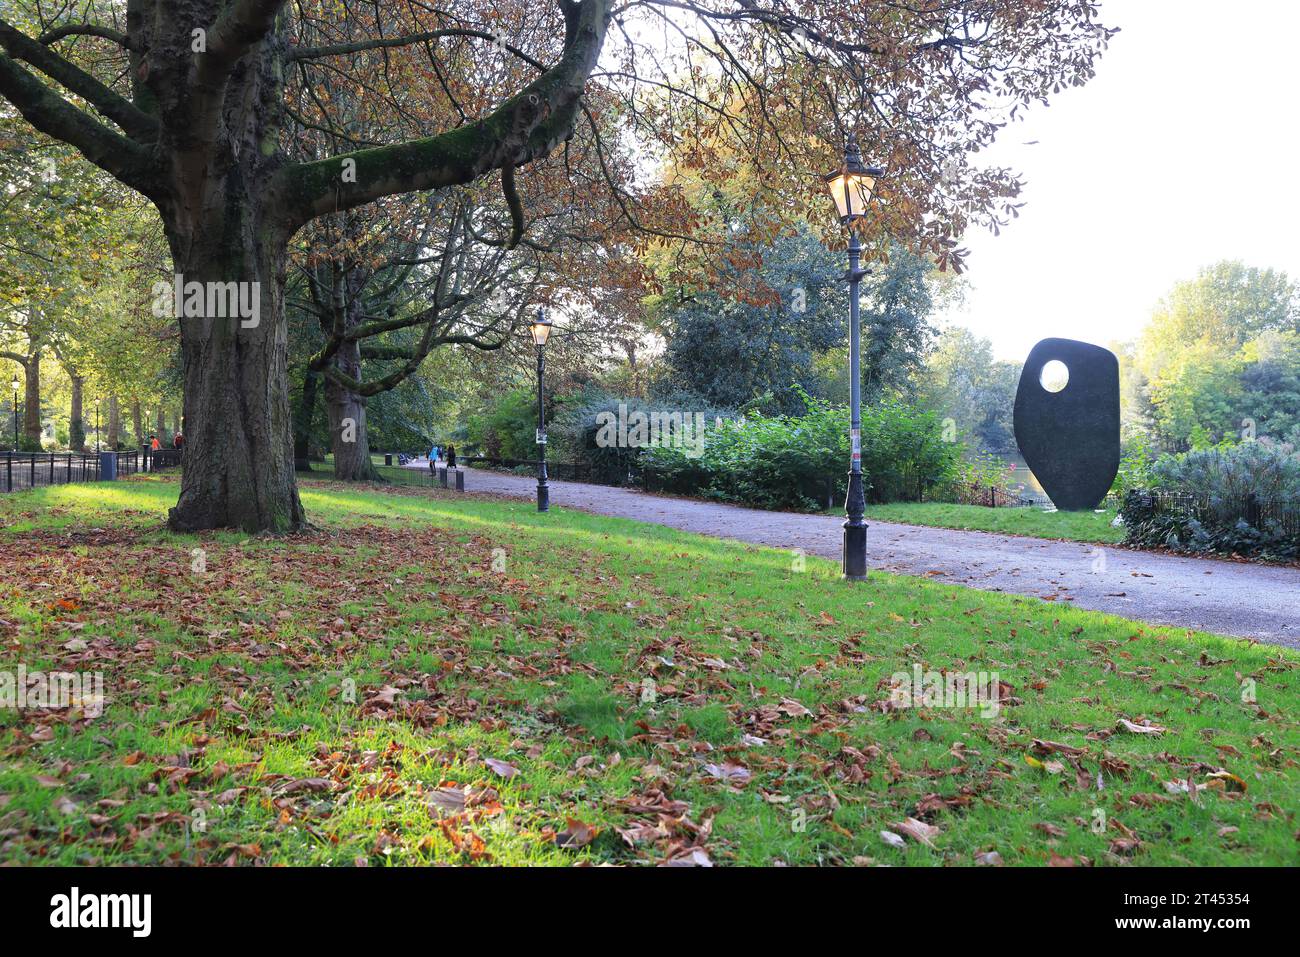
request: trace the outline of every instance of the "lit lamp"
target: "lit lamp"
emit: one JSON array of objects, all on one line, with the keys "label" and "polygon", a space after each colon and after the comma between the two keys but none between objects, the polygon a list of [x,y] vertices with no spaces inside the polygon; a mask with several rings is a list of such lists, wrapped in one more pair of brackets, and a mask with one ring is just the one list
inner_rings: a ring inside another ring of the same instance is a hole
[{"label": "lit lamp", "polygon": [[536,348],[538,392],[538,411],[536,439],[539,450],[539,463],[537,497],[537,508],[539,512],[547,512],[549,507],[549,488],[547,478],[546,453],[547,436],[545,426],[544,403],[544,347],[549,337],[553,324],[547,317],[544,310],[539,309],[536,319],[530,324],[529,329]]},{"label": "lit lamp", "polygon": [[824,177],[842,223],[849,226],[849,270],[845,277],[849,285],[850,315],[850,396],[851,416],[850,429],[851,463],[846,501],[846,520],[844,524],[842,568],[844,579],[854,581],[865,580],[867,572],[866,551],[865,495],[861,469],[860,408],[860,335],[859,282],[870,271],[860,268],[861,245],[852,224],[865,216],[878,177],[884,174],[883,168],[864,166],[855,135],[849,134],[842,167]]}]

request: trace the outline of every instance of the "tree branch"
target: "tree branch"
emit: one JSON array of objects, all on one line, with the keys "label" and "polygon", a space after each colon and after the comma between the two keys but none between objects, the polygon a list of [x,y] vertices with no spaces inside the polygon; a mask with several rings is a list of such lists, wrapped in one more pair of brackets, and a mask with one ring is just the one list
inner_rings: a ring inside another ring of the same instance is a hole
[{"label": "tree branch", "polygon": [[146,196],[154,198],[162,179],[156,173],[150,154],[144,147],[105,126],[65,101],[7,55],[0,52],[0,95],[12,103],[35,128],[78,149],[86,158],[122,182]]},{"label": "tree branch", "polygon": [[61,39],[71,36],[92,36],[110,40],[128,50],[136,52],[141,52],[138,45],[132,43],[131,39],[125,34],[107,27],[87,24],[73,24],[59,27],[47,31],[38,38],[38,42],[45,45],[51,45]]},{"label": "tree branch", "polygon": [[269,188],[278,200],[282,220],[291,232],[320,215],[346,210],[392,194],[466,184],[508,164],[523,165],[549,152],[570,135],[585,83],[594,68],[605,36],[609,0],[561,1],[567,21],[565,51],[560,61],[481,120],[434,136],[374,149],[360,150],[319,161],[288,166],[277,173]]},{"label": "tree branch", "polygon": [[0,19],[0,44],[11,57],[28,63],[76,95],[84,99],[119,126],[133,139],[139,142],[149,142],[157,139],[158,125],[155,119],[139,109],[127,99],[109,88],[93,77],[49,49],[44,44],[25,35],[6,22]]}]

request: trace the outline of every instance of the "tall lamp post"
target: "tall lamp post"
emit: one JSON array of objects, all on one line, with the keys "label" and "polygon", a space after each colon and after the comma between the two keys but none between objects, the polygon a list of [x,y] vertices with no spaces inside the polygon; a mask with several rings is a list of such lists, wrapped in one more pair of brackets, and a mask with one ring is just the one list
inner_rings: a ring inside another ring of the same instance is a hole
[{"label": "tall lamp post", "polygon": [[96,423],[95,427],[96,443],[95,442],[97,454],[101,450],[100,443],[100,408],[101,400],[98,396],[95,400],[95,405]]},{"label": "tall lamp post", "polygon": [[850,430],[851,458],[843,538],[842,573],[847,581],[864,581],[867,573],[866,548],[865,497],[861,467],[860,412],[860,324],[859,291],[860,281],[870,271],[860,267],[861,246],[853,224],[864,217],[877,179],[885,171],[878,167],[868,167],[863,164],[856,137],[851,133],[847,139],[843,166],[825,177],[842,224],[849,228],[848,271],[845,277],[849,286],[850,312],[850,395],[851,415]]},{"label": "tall lamp post", "polygon": [[547,440],[544,409],[544,348],[552,328],[552,323],[546,316],[544,310],[539,310],[536,320],[529,327],[536,348],[538,392],[538,423],[536,439],[539,451],[539,464],[537,494],[537,508],[539,512],[547,512],[549,507],[549,488],[547,478],[546,451]]},{"label": "tall lamp post", "polygon": [[14,373],[11,380],[11,387],[13,391],[14,436],[14,443],[13,448],[16,453],[19,447],[19,381],[17,373]]}]

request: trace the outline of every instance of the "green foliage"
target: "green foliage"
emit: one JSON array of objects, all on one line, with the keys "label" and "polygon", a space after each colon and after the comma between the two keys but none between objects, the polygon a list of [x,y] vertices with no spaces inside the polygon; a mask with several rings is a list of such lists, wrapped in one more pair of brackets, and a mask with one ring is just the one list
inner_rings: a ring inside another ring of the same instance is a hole
[{"label": "green foliage", "polygon": [[1151,485],[1188,495],[1187,504],[1169,503],[1162,507],[1158,497],[1142,489],[1130,489],[1125,496],[1121,512],[1126,526],[1126,543],[1139,546],[1164,547],[1186,552],[1249,556],[1282,561],[1300,558],[1300,535],[1287,532],[1277,519],[1275,509],[1300,510],[1300,457],[1291,446],[1261,440],[1196,450],[1184,454],[1163,456],[1150,469]]},{"label": "green foliage", "polygon": [[1134,489],[1126,494],[1120,512],[1126,529],[1125,544],[1137,547],[1167,548],[1177,552],[1252,557],[1267,561],[1293,561],[1300,558],[1300,535],[1289,534],[1276,522],[1260,519],[1253,524],[1233,511],[1194,508],[1160,507],[1155,495]]},{"label": "green foliage", "polygon": [[[848,409],[801,394],[807,410],[802,415],[754,416],[725,423],[707,434],[702,457],[693,458],[680,448],[653,448],[644,457],[654,486],[670,491],[702,495],[764,508],[817,510],[843,500],[847,490],[847,469],[849,460]],[[868,500],[875,502],[914,499],[939,483],[952,479],[959,468],[962,446],[943,440],[941,423],[935,413],[888,400],[864,409],[861,435],[862,467],[866,477]]]},{"label": "green foliage", "polygon": [[697,391],[709,404],[737,408],[767,393],[776,398],[770,411],[797,412],[801,404],[790,384],[815,389],[814,356],[843,343],[846,335],[847,304],[842,258],[828,251],[807,229],[794,236],[779,237],[768,247],[760,249],[741,246],[724,265],[718,285],[732,292],[726,295],[715,289],[679,289],[656,304],[657,320],[668,341],[665,355],[672,385]]},{"label": "green foliage", "polygon": [[[645,400],[630,396],[612,395],[597,389],[588,389],[571,398],[556,414],[549,429],[553,459],[580,463],[586,466],[593,481],[621,486],[640,471],[644,449],[600,442],[602,422],[617,421],[620,415],[628,421],[638,414],[658,417],[660,421],[671,420],[676,416],[693,424],[702,420],[706,432],[714,427],[717,419],[729,419],[737,415],[734,409],[713,406],[698,396],[683,394],[656,400]],[[706,474],[692,466],[699,461],[685,454],[684,449],[676,467],[682,474],[679,483],[695,487],[706,478]],[[695,438],[693,430],[690,436],[683,435],[682,440]]]},{"label": "green foliage", "polygon": [[1238,262],[1223,262],[1202,271],[1194,281],[1179,283],[1160,305],[1137,347],[1133,371],[1145,381],[1145,399],[1152,425],[1165,446],[1175,450],[1207,447],[1223,440],[1255,435],[1285,438],[1300,426],[1300,288],[1281,272],[1249,268]]},{"label": "green foliage", "polygon": [[526,389],[515,389],[506,393],[487,411],[470,416],[467,425],[468,441],[485,455],[493,457],[533,460],[536,456],[536,436],[537,420],[536,395]]},{"label": "green foliage", "polygon": [[1141,433],[1133,436],[1124,443],[1118,471],[1110,493],[1121,498],[1130,490],[1149,488],[1155,483],[1154,466],[1160,455],[1152,440]]},{"label": "green foliage", "polygon": [[991,342],[961,327],[952,327],[943,333],[919,380],[921,400],[943,417],[952,419],[958,431],[971,437],[980,448],[996,452],[1010,451],[1016,448],[1012,425],[1014,400],[1021,367],[1014,363],[994,360]]},{"label": "green foliage", "polygon": [[1154,485],[1206,496],[1212,501],[1236,501],[1252,494],[1263,501],[1300,500],[1300,455],[1289,445],[1261,440],[1192,451],[1184,454],[1163,456],[1150,470]]}]

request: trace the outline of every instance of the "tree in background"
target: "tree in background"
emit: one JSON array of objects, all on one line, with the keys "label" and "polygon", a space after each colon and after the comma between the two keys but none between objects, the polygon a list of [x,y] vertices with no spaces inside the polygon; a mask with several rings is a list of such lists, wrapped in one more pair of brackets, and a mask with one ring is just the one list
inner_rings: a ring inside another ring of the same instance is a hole
[{"label": "tree in background", "polygon": [[1194,280],[1179,282],[1160,304],[1137,346],[1133,364],[1144,381],[1153,429],[1166,449],[1181,451],[1257,433],[1262,426],[1280,439],[1300,421],[1300,403],[1295,402],[1295,343],[1300,337],[1300,287],[1281,272],[1244,266],[1241,262],[1222,262],[1202,270]]},{"label": "tree in background", "polygon": [[674,388],[694,392],[711,405],[738,408],[757,401],[773,412],[799,412],[804,406],[794,387],[815,388],[814,358],[841,343],[846,335],[847,295],[842,281],[843,267],[812,232],[804,228],[762,246],[741,241],[728,250],[719,289],[681,287],[656,302],[654,326],[666,339],[667,378]]},{"label": "tree in background", "polygon": [[962,327],[952,327],[943,331],[925,370],[918,378],[921,401],[943,417],[953,419],[958,432],[969,436],[985,451],[1003,454],[1016,452],[1012,420],[1015,394],[1021,371],[1020,364],[994,359],[991,342]]}]

